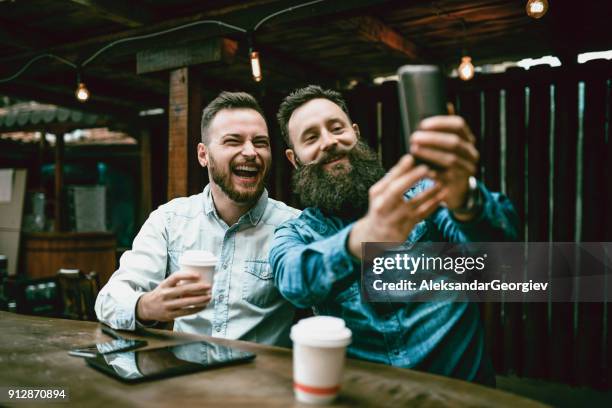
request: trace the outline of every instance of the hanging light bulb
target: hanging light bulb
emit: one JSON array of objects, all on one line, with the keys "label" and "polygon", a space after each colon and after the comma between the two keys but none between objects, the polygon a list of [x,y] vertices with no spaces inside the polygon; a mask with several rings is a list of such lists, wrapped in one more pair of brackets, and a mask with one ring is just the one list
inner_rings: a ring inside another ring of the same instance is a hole
[{"label": "hanging light bulb", "polygon": [[471,57],[467,56],[463,56],[462,61],[458,68],[458,70],[459,76],[462,80],[467,81],[473,78],[475,70],[473,65],[471,61]]},{"label": "hanging light bulb", "polygon": [[545,15],[548,9],[548,0],[528,0],[526,5],[526,9],[527,15],[535,19],[539,19]]},{"label": "hanging light bulb", "polygon": [[82,79],[82,73],[80,68],[78,68],[77,71],[77,83],[78,85],[76,90],[75,93],[76,98],[81,102],[85,102],[89,99],[90,95],[90,93]]},{"label": "hanging light bulb", "polygon": [[252,73],[253,78],[256,82],[260,82],[262,78],[261,66],[260,65],[259,54],[257,51],[251,50],[250,53],[250,57]]},{"label": "hanging light bulb", "polygon": [[77,99],[81,102],[85,102],[89,99],[90,95],[89,91],[83,82],[79,82],[78,86],[75,92],[75,95]]}]

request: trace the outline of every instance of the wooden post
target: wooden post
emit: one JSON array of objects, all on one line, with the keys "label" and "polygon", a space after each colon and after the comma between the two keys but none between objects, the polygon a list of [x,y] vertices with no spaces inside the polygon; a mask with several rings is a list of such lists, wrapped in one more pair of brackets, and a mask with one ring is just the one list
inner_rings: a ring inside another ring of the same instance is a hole
[{"label": "wooden post", "polygon": [[151,211],[152,203],[152,182],[151,159],[151,136],[149,130],[143,130],[140,134],[139,146],[140,150],[140,164],[141,168],[140,175],[141,173],[140,186],[140,198],[139,221],[141,225],[144,222]]},{"label": "wooden post", "polygon": [[54,231],[59,232],[64,230],[64,225],[62,215],[63,214],[62,210],[64,203],[62,192],[63,188],[63,177],[64,155],[64,133],[59,131],[56,135],[55,156],[55,175],[54,179],[55,183],[55,199],[54,214],[55,216]]},{"label": "wooden post", "polygon": [[168,164],[168,199],[194,194],[201,190],[207,180],[206,174],[197,161],[197,144],[201,141],[200,128],[200,123],[202,108],[202,98],[200,80],[192,68],[186,67],[170,71],[169,114]]}]

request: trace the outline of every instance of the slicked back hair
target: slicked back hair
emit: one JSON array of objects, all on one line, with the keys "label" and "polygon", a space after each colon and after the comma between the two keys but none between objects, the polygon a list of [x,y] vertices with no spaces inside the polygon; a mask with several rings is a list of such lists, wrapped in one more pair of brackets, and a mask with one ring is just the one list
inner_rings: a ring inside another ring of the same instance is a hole
[{"label": "slicked back hair", "polygon": [[224,109],[252,109],[259,113],[265,120],[265,116],[261,107],[255,98],[247,92],[231,92],[223,91],[212,101],[204,108],[201,121],[201,134],[202,142],[207,146],[209,142],[208,131],[210,125],[217,113]]},{"label": "slicked back hair", "polygon": [[288,128],[288,123],[294,111],[311,100],[316,99],[326,99],[338,105],[346,114],[350,122],[350,117],[346,103],[344,99],[340,93],[336,91],[328,89],[324,89],[317,85],[309,85],[309,86],[295,90],[284,99],[280,106],[277,114],[277,118],[283,139],[290,149],[292,145],[289,135]]}]

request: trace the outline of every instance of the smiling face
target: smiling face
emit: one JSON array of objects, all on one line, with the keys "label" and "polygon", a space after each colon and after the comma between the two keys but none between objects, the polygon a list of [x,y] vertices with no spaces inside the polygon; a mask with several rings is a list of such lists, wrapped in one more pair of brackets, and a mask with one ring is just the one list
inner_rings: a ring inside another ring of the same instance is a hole
[{"label": "smiling face", "polygon": [[357,125],[352,125],[348,116],[339,105],[326,98],[315,98],[301,105],[292,112],[287,124],[287,132],[292,148],[286,150],[287,157],[295,167],[292,182],[293,191],[300,197],[301,203],[307,207],[318,207],[323,213],[347,219],[356,219],[364,214],[368,207],[368,189],[384,175],[384,170],[379,162],[376,154],[366,144],[359,140],[359,131]]},{"label": "smiling face", "polygon": [[352,125],[348,116],[338,105],[328,99],[318,98],[309,101],[293,111],[287,125],[288,134],[293,148],[286,151],[287,157],[295,167],[306,164],[315,163],[322,163],[324,169],[329,172],[344,171],[350,170],[350,164],[348,158],[348,152],[354,147],[357,142],[359,130],[356,124]]},{"label": "smiling face", "polygon": [[199,143],[198,148],[198,159],[201,165],[208,167],[209,177],[213,188],[218,187],[227,197],[238,203],[251,203],[257,200],[263,191],[271,162],[270,142],[266,123],[263,117],[256,111],[252,109],[223,109],[217,113],[207,129],[207,144]]}]

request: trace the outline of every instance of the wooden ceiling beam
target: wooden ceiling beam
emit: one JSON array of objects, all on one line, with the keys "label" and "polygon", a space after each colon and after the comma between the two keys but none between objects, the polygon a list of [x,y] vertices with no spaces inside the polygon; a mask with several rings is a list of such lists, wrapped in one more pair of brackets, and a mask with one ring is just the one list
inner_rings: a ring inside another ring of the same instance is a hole
[{"label": "wooden ceiling beam", "polygon": [[[239,9],[222,14],[212,11],[192,15],[125,31],[89,38],[85,40],[32,51],[0,59],[0,62],[20,61],[28,59],[41,52],[51,52],[63,56],[79,54],[83,57],[87,57],[99,47],[110,42],[134,36],[157,32],[185,24],[207,19],[217,19],[229,24],[248,29],[253,28],[258,22],[283,8],[287,8],[302,4],[304,0],[291,0],[280,6],[277,2],[267,3],[244,9]],[[391,0],[336,0],[332,2],[323,2],[282,14],[270,20],[261,26],[260,30],[273,25],[314,19],[335,14],[350,13],[356,12],[372,6],[378,5]],[[243,36],[230,28],[210,25],[181,30],[179,38],[189,38],[193,40],[199,40],[216,36]],[[160,43],[161,36],[149,41],[142,41],[138,43],[130,43],[127,47],[118,46],[104,53],[100,59],[118,55],[132,54],[141,49],[147,48],[154,44]]]},{"label": "wooden ceiling beam", "polygon": [[197,43],[193,43],[183,46],[157,47],[139,51],[136,56],[137,65],[136,66],[137,73],[140,74],[170,70],[188,66],[204,64],[226,64],[231,63],[235,56],[238,48],[238,43],[230,39],[217,37]]},{"label": "wooden ceiling beam", "polygon": [[42,46],[46,46],[54,42],[53,36],[51,35],[37,33],[30,28],[24,29],[22,25],[18,25],[4,19],[0,19],[0,44],[4,44],[25,50],[31,50]]},{"label": "wooden ceiling beam", "polygon": [[395,30],[376,18],[369,16],[361,16],[339,21],[334,25],[342,29],[348,28],[352,31],[361,39],[367,42],[380,45],[389,50],[400,54],[411,61],[422,61],[423,59],[419,53],[416,45]]},{"label": "wooden ceiling beam", "polygon": [[69,0],[73,3],[86,7],[95,14],[103,18],[126,26],[132,28],[136,28],[141,27],[152,22],[152,15],[142,4],[136,3],[132,0],[128,2],[120,0],[119,1],[109,0]]}]

